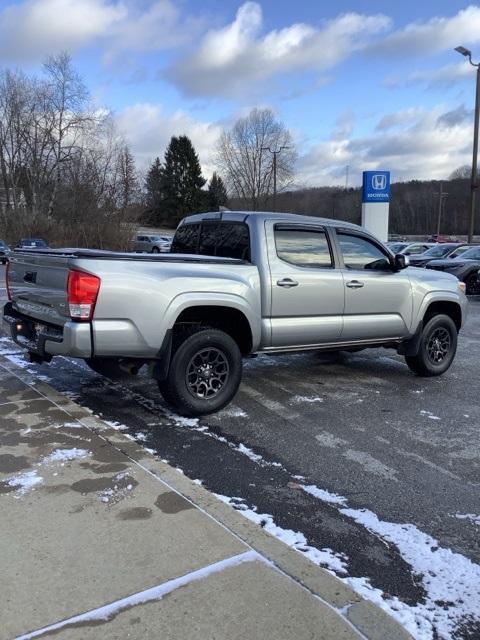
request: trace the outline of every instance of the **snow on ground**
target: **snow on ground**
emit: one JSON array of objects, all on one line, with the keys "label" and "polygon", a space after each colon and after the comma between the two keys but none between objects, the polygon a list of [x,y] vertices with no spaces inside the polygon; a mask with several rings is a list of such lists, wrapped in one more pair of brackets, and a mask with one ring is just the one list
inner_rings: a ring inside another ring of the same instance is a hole
[{"label": "snow on ground", "polygon": [[441,418],[435,415],[431,412],[426,410],[421,410],[420,413],[421,415],[425,416],[430,419],[435,420],[441,420]]},{"label": "snow on ground", "polygon": [[293,401],[297,403],[323,403],[323,398],[315,396],[305,396],[297,395],[293,397]]},{"label": "snow on ground", "polygon": [[18,492],[19,496],[23,496],[32,489],[43,482],[43,478],[38,475],[36,470],[32,470],[12,477],[6,480],[7,484],[14,487],[18,487]]},{"label": "snow on ground", "polygon": [[84,449],[78,448],[73,448],[69,449],[58,449],[54,450],[51,454],[42,459],[41,464],[48,464],[56,462],[60,462],[63,463],[77,459],[85,458],[90,456],[90,452]]},{"label": "snow on ground", "polygon": [[455,513],[455,518],[462,520],[466,520],[471,522],[472,523],[477,526],[480,526],[480,515],[472,514],[465,514]]},{"label": "snow on ground", "polygon": [[282,528],[275,524],[274,520],[272,515],[258,512],[256,507],[248,507],[242,498],[236,497],[229,497],[219,494],[214,494],[222,501],[232,506],[239,511],[247,518],[257,524],[289,546],[307,556],[310,560],[316,564],[327,568],[336,573],[343,574],[347,574],[347,557],[343,554],[336,553],[329,548],[319,549],[309,545],[304,535],[300,532]]}]

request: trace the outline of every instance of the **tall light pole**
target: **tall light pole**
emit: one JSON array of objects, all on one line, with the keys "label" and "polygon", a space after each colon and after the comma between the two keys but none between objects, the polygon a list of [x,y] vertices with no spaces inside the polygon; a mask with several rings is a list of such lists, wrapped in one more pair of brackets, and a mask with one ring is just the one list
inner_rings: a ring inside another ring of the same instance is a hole
[{"label": "tall light pole", "polygon": [[475,221],[475,208],[476,190],[478,189],[477,176],[478,139],[479,131],[480,94],[480,63],[473,63],[471,51],[462,46],[458,46],[454,50],[468,58],[471,65],[477,68],[476,79],[476,91],[475,104],[474,127],[473,152],[471,178],[470,211],[470,216],[468,238],[468,242],[472,244],[473,240]]},{"label": "tall light pole", "polygon": [[276,209],[277,183],[277,155],[283,150],[289,149],[290,147],[282,145],[278,150],[273,150],[269,147],[262,147],[261,150],[265,150],[270,152],[273,156],[273,183],[274,181],[273,188],[273,210],[275,213]]},{"label": "tall light pole", "polygon": [[433,193],[439,196],[438,212],[437,221],[437,238],[440,234],[441,223],[442,215],[442,210],[444,201],[446,200],[449,194],[443,191],[443,182],[440,182],[440,189],[439,193]]}]

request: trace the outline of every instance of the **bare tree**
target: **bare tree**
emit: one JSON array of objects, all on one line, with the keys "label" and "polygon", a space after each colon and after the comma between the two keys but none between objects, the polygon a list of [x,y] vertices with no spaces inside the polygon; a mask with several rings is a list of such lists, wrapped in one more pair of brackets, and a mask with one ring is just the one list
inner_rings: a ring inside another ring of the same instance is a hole
[{"label": "bare tree", "polygon": [[60,180],[62,163],[66,162],[78,146],[86,126],[94,120],[93,116],[86,111],[89,96],[85,84],[73,67],[70,55],[64,52],[55,56],[51,56],[44,65],[47,76],[47,100],[45,116],[45,124],[49,131],[52,139],[52,166],[54,175],[53,184],[47,215],[51,215]]},{"label": "bare tree", "polygon": [[471,177],[471,172],[472,170],[470,165],[462,165],[456,169],[450,174],[449,179],[450,180],[462,179],[466,179]]},{"label": "bare tree", "polygon": [[[217,164],[221,174],[225,177],[228,191],[234,196],[242,198],[254,211],[265,205],[274,188],[274,170],[276,170],[276,185],[279,192],[292,185],[296,152],[291,134],[281,122],[277,120],[270,109],[254,109],[246,117],[238,119],[232,129],[223,132],[220,138],[217,151]],[[273,154],[281,149],[281,153]]]}]

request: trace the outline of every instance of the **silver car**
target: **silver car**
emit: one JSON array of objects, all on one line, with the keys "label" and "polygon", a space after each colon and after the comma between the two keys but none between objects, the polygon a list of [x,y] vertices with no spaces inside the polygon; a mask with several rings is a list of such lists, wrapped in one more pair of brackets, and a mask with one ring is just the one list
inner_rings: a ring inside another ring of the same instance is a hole
[{"label": "silver car", "polygon": [[141,234],[136,236],[134,251],[138,252],[157,253],[169,253],[172,241],[172,237],[164,235],[148,234]]}]

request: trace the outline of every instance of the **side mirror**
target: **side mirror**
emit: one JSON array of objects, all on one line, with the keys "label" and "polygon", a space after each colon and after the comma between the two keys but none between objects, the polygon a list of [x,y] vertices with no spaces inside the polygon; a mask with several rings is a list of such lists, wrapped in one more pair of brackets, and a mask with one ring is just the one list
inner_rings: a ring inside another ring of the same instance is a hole
[{"label": "side mirror", "polygon": [[394,258],[394,267],[396,271],[399,271],[406,268],[410,265],[410,260],[408,256],[403,254],[396,254]]}]

